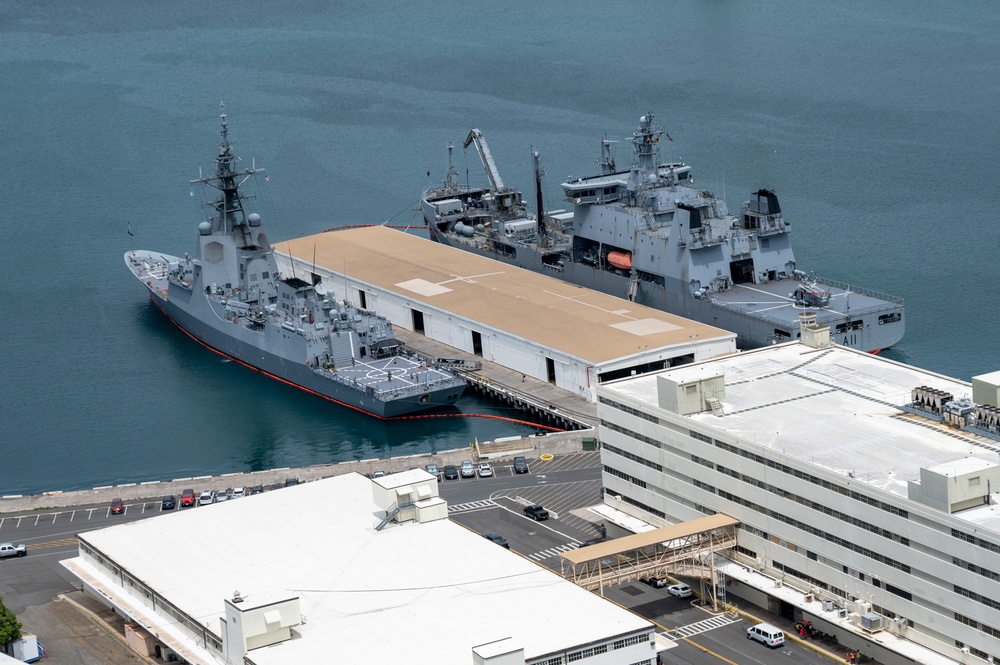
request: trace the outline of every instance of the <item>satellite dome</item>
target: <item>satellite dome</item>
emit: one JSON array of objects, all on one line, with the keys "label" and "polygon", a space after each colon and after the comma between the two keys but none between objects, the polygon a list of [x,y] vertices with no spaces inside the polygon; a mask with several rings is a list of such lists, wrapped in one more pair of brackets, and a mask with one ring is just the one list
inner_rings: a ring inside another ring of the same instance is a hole
[{"label": "satellite dome", "polygon": [[199,224],[198,228],[200,235],[208,235],[211,233],[212,227],[211,223],[207,221],[204,221]]},{"label": "satellite dome", "polygon": [[251,226],[259,226],[261,222],[261,216],[257,213],[252,213],[248,216],[248,220]]}]

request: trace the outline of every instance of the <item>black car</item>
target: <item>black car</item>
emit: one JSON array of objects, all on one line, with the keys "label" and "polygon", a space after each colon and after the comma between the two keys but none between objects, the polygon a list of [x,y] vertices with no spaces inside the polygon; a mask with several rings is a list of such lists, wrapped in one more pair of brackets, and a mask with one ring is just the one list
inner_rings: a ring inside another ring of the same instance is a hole
[{"label": "black car", "polygon": [[453,465],[446,465],[444,468],[444,478],[447,480],[451,480],[458,479],[458,472],[457,468]]},{"label": "black car", "polygon": [[176,506],[175,496],[169,495],[162,498],[161,509],[164,510],[173,510]]},{"label": "black car", "polygon": [[525,457],[521,456],[516,456],[513,461],[513,468],[515,473],[528,473],[529,471],[528,465]]},{"label": "black car", "polygon": [[529,505],[524,508],[524,514],[529,517],[530,517],[536,521],[548,520],[549,516],[549,512],[540,505]]},{"label": "black car", "polygon": [[483,537],[498,545],[507,549],[510,549],[508,541],[504,537],[494,533],[485,533]]},{"label": "black car", "polygon": [[264,490],[263,486],[259,485],[254,485],[256,486],[251,487],[250,493],[251,495],[263,493],[265,491]]}]

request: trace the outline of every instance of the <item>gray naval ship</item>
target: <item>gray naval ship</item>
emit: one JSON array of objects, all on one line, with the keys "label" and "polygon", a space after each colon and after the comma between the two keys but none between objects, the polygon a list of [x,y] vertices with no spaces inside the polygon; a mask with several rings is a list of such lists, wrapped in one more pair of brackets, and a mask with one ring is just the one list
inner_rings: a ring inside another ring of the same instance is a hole
[{"label": "gray naval ship", "polygon": [[[519,191],[503,183],[482,133],[474,128],[463,145],[475,144],[490,183],[484,187],[463,186],[451,161],[453,146],[448,143],[448,174],[442,186],[425,190],[420,204],[432,238],[442,243],[734,332],[740,348],[749,349],[800,338],[799,312],[815,311],[817,322],[829,326],[833,342],[873,353],[898,343],[904,332],[903,299],[809,274],[797,266],[791,246],[791,222],[783,217],[776,193],[763,189],[753,192],[738,216],[729,213],[724,201],[705,189],[696,189],[691,167],[683,162],[661,163],[659,145],[665,132],[655,125],[651,113],[642,117],[631,139],[635,156],[630,168],[618,169],[613,158],[614,141],[602,140],[598,174],[567,181],[561,185],[573,211],[550,211],[539,218],[529,213]],[[538,212],[542,210],[540,155],[533,148]]]},{"label": "gray naval ship", "polygon": [[214,175],[190,182],[218,190],[218,198],[208,204],[209,218],[199,224],[196,257],[178,257],[140,249],[124,254],[125,264],[148,289],[151,300],[178,326],[197,341],[228,358],[268,376],[334,402],[383,419],[453,404],[462,394],[466,385],[460,376],[405,352],[393,335],[392,323],[381,316],[329,298],[323,282],[300,275],[281,275],[259,214],[246,209],[253,196],[241,193],[240,188],[264,169],[236,170],[237,158],[229,141],[226,114],[222,113],[222,136]]}]

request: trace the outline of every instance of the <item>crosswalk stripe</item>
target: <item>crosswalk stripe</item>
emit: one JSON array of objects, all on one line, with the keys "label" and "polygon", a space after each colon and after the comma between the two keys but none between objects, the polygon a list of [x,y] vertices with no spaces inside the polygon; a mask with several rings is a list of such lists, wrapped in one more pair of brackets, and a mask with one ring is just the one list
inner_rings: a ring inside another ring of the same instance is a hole
[{"label": "crosswalk stripe", "polygon": [[725,616],[715,616],[708,619],[672,629],[663,633],[664,636],[674,639],[681,639],[699,634],[734,623],[738,622],[742,619]]},{"label": "crosswalk stripe", "polygon": [[497,505],[493,500],[480,500],[459,504],[450,504],[448,507],[448,512],[451,513],[465,512],[473,510],[479,510],[493,507]]},{"label": "crosswalk stripe", "polygon": [[532,560],[539,561],[576,548],[579,546],[574,543],[541,550],[526,557]]}]

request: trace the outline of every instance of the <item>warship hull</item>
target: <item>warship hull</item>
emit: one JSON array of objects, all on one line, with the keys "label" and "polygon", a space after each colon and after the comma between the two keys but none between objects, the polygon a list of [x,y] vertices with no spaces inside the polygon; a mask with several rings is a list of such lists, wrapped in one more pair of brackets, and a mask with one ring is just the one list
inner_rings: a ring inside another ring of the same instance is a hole
[{"label": "warship hull", "polygon": [[[392,418],[453,404],[464,390],[464,385],[454,381],[442,386],[417,392],[426,371],[420,363],[406,356],[358,362],[334,372],[291,359],[304,357],[305,347],[298,333],[281,329],[285,334],[276,336],[263,331],[255,331],[234,323],[209,300],[180,286],[160,290],[150,277],[137,275],[149,290],[149,298],[166,317],[194,340],[225,357],[276,380],[314,395],[379,418]],[[400,387],[394,396],[391,387],[379,386],[382,398],[376,399],[373,394],[376,388],[363,389],[370,376],[381,377],[390,369]],[[134,252],[125,256],[128,264],[139,252]],[[175,257],[163,257],[177,261]]]},{"label": "warship hull", "polygon": [[[789,296],[800,280],[786,279],[751,285],[735,285],[725,292],[715,294],[712,300],[693,297],[688,284],[678,278],[665,277],[662,284],[638,281],[632,297],[633,302],[736,333],[738,346],[745,350],[798,339],[798,314],[803,311],[816,312],[818,323],[830,326],[832,342],[873,353],[888,348],[900,340],[903,334],[902,304],[891,297],[858,287],[829,285],[833,280],[822,280],[829,288],[834,305],[849,302],[850,323],[841,308],[809,309],[798,304]],[[428,224],[431,238],[439,243],[620,298],[628,299],[632,281],[629,275],[581,263],[565,262],[559,265],[545,261],[546,254],[528,246],[505,247],[504,251],[491,251],[489,243],[469,242],[442,231],[434,224]]]}]

